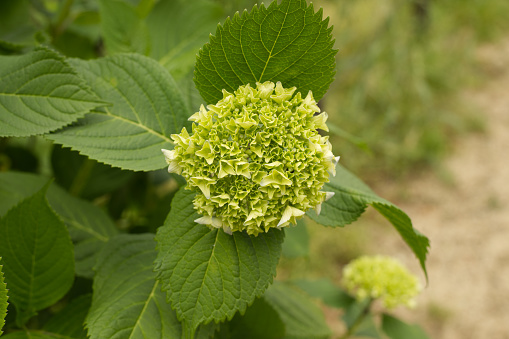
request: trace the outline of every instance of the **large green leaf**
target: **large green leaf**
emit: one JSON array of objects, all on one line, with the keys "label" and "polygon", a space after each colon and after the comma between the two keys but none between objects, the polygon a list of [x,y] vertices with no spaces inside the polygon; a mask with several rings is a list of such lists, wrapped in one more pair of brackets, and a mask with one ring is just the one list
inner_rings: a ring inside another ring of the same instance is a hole
[{"label": "large green leaf", "polygon": [[100,0],[99,4],[101,19],[101,28],[106,50],[110,54],[126,52],[136,52],[142,54],[148,54],[150,47],[150,41],[147,28],[143,19],[133,6],[121,0]]},{"label": "large green leaf", "polygon": [[86,321],[89,335],[91,339],[102,338],[139,338],[150,339],[157,338],[180,339],[181,333],[181,328],[175,313],[165,299],[165,294],[161,290],[159,282],[155,279],[156,275],[153,271],[153,262],[157,254],[155,250],[156,245],[153,234],[140,234],[136,235],[120,235],[112,239],[100,254],[96,268],[97,273],[94,282],[94,291],[91,309]]},{"label": "large green leaf", "polygon": [[159,63],[169,70],[176,80],[180,80],[185,75],[192,70],[196,61],[196,55],[201,47],[208,41],[209,34],[214,31],[218,23],[224,17],[224,11],[220,5],[209,0],[195,0],[191,1],[183,0],[162,0],[157,3],[147,18],[146,22],[150,35],[151,47],[150,56],[159,61]]},{"label": "large green leaf", "polygon": [[366,185],[359,179],[343,167],[338,164],[336,172],[336,176],[332,178],[330,183],[325,184],[323,190],[336,193],[333,197],[327,201],[323,203],[320,215],[317,215],[313,210],[307,213],[312,219],[321,224],[327,226],[343,226],[351,223],[357,219],[365,210],[368,205],[370,205],[383,215],[396,229],[417,257],[426,275],[427,275],[425,263],[429,245],[429,240],[412,226],[410,218],[400,209],[390,202],[378,196]]},{"label": "large green leaf", "polygon": [[86,61],[71,58],[70,62],[87,81],[95,92],[104,100],[111,102],[113,106],[89,114],[74,125],[52,134],[47,137],[67,147],[77,150],[93,159],[118,167],[137,171],[142,170],[146,171],[164,168],[166,164],[160,148],[172,149],[173,145],[169,135],[180,132],[183,126],[189,126],[187,119],[190,113],[181,96],[180,91],[169,73],[154,60],[137,54],[117,54],[112,56],[96,60]]},{"label": "large green leaf", "polygon": [[263,4],[249,12],[245,11],[242,16],[237,13],[233,18],[228,18],[222,26],[218,26],[215,36],[211,36],[210,43],[206,44],[200,52],[197,61],[195,72],[195,83],[206,103],[214,103],[222,98],[222,88],[231,91],[235,90],[241,85],[250,84],[254,86],[255,82],[280,81],[284,87],[296,86],[298,91],[306,95],[310,89],[317,101],[324,95],[333,79],[335,72],[335,53],[331,32],[332,28],[328,28],[328,19],[322,20],[322,9],[315,13],[312,5],[308,6],[306,0],[283,0],[280,5],[274,0],[267,9]]},{"label": "large green leaf", "polygon": [[9,294],[11,302],[16,306],[18,326],[23,324],[40,310],[53,304],[65,295],[72,285],[74,278],[74,263],[72,243],[67,229],[58,216],[49,206],[45,196],[48,184],[32,196],[27,198],[10,210],[0,221],[0,251],[4,267],[6,283],[9,287]]},{"label": "large green leaf", "polygon": [[330,330],[327,325],[322,310],[312,302],[306,294],[292,287],[291,285],[279,282],[275,282],[265,293],[264,298],[277,312],[285,325],[286,329],[286,333],[283,339],[309,339],[328,338],[331,334]]},{"label": "large green leaf", "polygon": [[[7,314],[8,300],[7,290],[6,285],[4,281],[3,270],[2,272],[3,267],[4,266],[0,265],[0,337],[2,334],[2,329],[5,323],[5,318]],[[2,259],[0,256],[0,264]]]},{"label": "large green leaf", "polygon": [[39,48],[30,53],[22,56],[0,56],[0,136],[14,136],[19,137],[46,133],[70,124],[91,110],[105,104],[91,91],[86,84],[67,63],[62,56],[47,48]]},{"label": "large green leaf", "polygon": [[[77,275],[92,278],[94,274],[92,268],[95,264],[95,257],[97,253],[112,236],[118,233],[113,221],[102,210],[88,202],[71,196],[53,183],[48,190],[47,197],[50,205],[60,216],[67,226],[74,244],[75,268]],[[0,173],[0,216],[23,199],[32,195],[44,186],[47,181],[44,177],[32,174],[11,172]]]},{"label": "large green leaf", "polygon": [[193,221],[200,217],[195,211],[192,203],[195,193],[181,188],[173,199],[171,209],[164,226],[159,228],[156,237],[159,252],[155,265],[163,290],[167,291],[168,297],[180,320],[184,321],[185,329],[191,331],[201,323],[207,323],[213,320],[217,322],[232,318],[236,311],[244,312],[247,306],[253,302],[255,298],[261,295],[272,281],[280,255],[284,234],[279,230],[271,230],[267,233],[249,237],[246,233],[235,232],[231,236],[220,230],[212,230]]},{"label": "large green leaf", "polygon": [[46,332],[54,333],[59,335],[72,337],[73,338],[86,339],[87,337],[86,331],[84,327],[86,317],[90,307],[92,298],[91,294],[86,294],[74,299],[68,303],[65,307],[52,317],[44,324],[43,329]]},{"label": "large green leaf", "polygon": [[149,13],[145,10],[121,0],[100,0],[101,26],[107,52],[111,54],[126,52],[135,52],[152,57],[168,70],[177,81],[193,69],[197,52],[208,40],[209,34],[215,30],[217,24],[224,16],[224,9],[218,4],[210,0],[193,0],[192,2],[184,0],[162,0],[157,2],[147,1]]}]

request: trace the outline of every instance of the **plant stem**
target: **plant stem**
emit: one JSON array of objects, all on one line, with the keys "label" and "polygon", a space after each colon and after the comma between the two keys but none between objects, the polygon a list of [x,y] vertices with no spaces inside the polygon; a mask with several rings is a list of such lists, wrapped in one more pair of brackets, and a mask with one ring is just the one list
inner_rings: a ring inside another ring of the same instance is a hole
[{"label": "plant stem", "polygon": [[373,300],[371,299],[362,310],[357,317],[352,325],[353,326],[350,326],[345,334],[338,339],[346,339],[348,338],[355,333],[364,320],[365,318],[369,313],[370,307],[372,303]]},{"label": "plant stem", "polygon": [[191,325],[187,322],[184,320],[182,323],[182,339],[194,339],[196,330],[196,327]]},{"label": "plant stem", "polygon": [[70,12],[70,9],[74,1],[75,0],[65,0],[65,1],[60,8],[59,11],[57,19],[54,25],[53,26],[52,34],[53,38],[54,39],[60,35],[64,29],[64,23],[66,19],[67,19]]}]

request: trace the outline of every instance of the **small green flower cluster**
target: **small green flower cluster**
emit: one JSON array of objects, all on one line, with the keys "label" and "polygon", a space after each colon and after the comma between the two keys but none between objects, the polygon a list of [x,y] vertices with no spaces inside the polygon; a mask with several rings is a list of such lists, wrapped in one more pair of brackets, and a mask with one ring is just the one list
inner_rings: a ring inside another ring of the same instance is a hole
[{"label": "small green flower cluster", "polygon": [[294,94],[296,88],[284,89],[280,82],[256,83],[256,89],[249,85],[241,86],[233,94],[223,89],[223,99],[214,105],[201,106],[200,110],[189,118],[193,123],[191,136],[184,127],[180,134],[171,135],[175,145],[173,151],[163,150],[170,172],[182,174],[188,182],[187,188],[198,192],[194,200],[195,209],[204,216],[194,221],[212,227],[221,228],[226,232],[245,231],[252,236],[274,227],[281,228],[293,224],[310,208],[315,208],[319,214],[321,203],[334,194],[320,191],[324,183],[329,181],[329,172],[335,175],[335,166],[339,158],[333,155],[328,137],[321,136],[316,129],[328,130],[326,125],[327,113],[315,114],[321,112],[310,91],[304,99],[300,93]]},{"label": "small green flower cluster", "polygon": [[356,299],[361,300],[366,298],[381,299],[384,305],[387,309],[391,309],[399,305],[404,305],[408,307],[415,307],[415,302],[414,298],[419,294],[421,287],[416,277],[405,268],[400,262],[393,258],[381,256],[363,256],[349,263],[343,270],[343,284],[352,295],[355,295]]}]

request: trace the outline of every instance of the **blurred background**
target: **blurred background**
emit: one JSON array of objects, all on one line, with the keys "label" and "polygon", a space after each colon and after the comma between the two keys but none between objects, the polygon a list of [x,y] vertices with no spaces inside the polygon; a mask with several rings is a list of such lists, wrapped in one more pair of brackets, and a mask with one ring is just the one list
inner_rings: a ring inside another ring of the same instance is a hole
[{"label": "blurred background", "polygon": [[[332,143],[341,163],[369,183],[376,193],[401,207],[412,219],[414,226],[430,238],[431,245],[428,263],[429,280],[414,311],[401,309],[395,312],[404,319],[421,324],[433,338],[509,338],[509,248],[509,94],[509,1],[501,0],[326,0],[313,2],[317,8],[321,6],[333,25],[338,50],[336,79],[320,105],[330,115]],[[416,260],[387,221],[370,209],[360,220],[341,231],[309,224],[310,250],[306,257],[284,260],[280,277],[327,277],[336,282],[340,280],[340,267],[361,254],[384,254],[397,257],[425,282]],[[339,317],[329,309],[329,321],[333,321]],[[335,333],[342,332],[340,322]]]},{"label": "blurred background", "polygon": [[[335,154],[340,155],[342,164],[368,183],[376,193],[399,206],[412,218],[415,227],[430,238],[429,279],[415,310],[396,310],[403,319],[422,325],[433,338],[509,338],[509,154],[509,94],[509,0],[322,0],[313,2],[316,10],[323,8],[324,17],[330,17],[337,53],[336,79],[319,106],[329,114],[330,134]],[[194,56],[218,23],[239,10],[253,7],[254,0],[116,0],[99,2],[91,0],[0,0],[0,54],[22,53],[37,43],[49,44],[67,56],[89,59],[119,52],[138,52],[157,59],[172,73],[195,110],[201,102],[192,82]],[[167,177],[167,172],[133,173],[110,168],[39,138],[0,139],[0,171],[17,170],[55,175],[57,182],[74,194],[94,201],[109,211],[120,228],[152,232],[164,219],[174,190],[161,184]],[[369,209],[359,221],[340,230],[321,227],[308,222],[305,227],[293,228],[278,273],[278,279],[325,278],[339,285],[342,266],[362,254],[387,254],[398,258],[426,283],[416,259],[387,221]],[[338,311],[323,306],[336,337],[344,331]],[[69,166],[76,168],[76,176],[65,177]],[[112,17],[107,27],[101,20],[101,14]]]}]

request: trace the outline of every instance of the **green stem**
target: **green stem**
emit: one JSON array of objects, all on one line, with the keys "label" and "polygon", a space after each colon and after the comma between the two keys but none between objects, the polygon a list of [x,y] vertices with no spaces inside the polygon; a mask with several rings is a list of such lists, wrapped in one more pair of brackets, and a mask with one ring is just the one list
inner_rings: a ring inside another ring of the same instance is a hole
[{"label": "green stem", "polygon": [[196,327],[192,325],[191,326],[188,322],[184,320],[182,323],[182,339],[194,339],[196,330]]},{"label": "green stem", "polygon": [[59,11],[59,13],[56,21],[54,25],[53,26],[52,34],[53,38],[57,37],[63,32],[64,28],[64,23],[67,18],[68,18],[72,4],[73,4],[74,0],[66,0],[62,5]]},{"label": "green stem", "polygon": [[350,326],[345,334],[338,339],[346,339],[353,335],[357,330],[364,320],[365,318],[369,313],[370,308],[373,301],[374,300],[370,300],[362,310],[357,317],[352,325],[353,326]]}]

